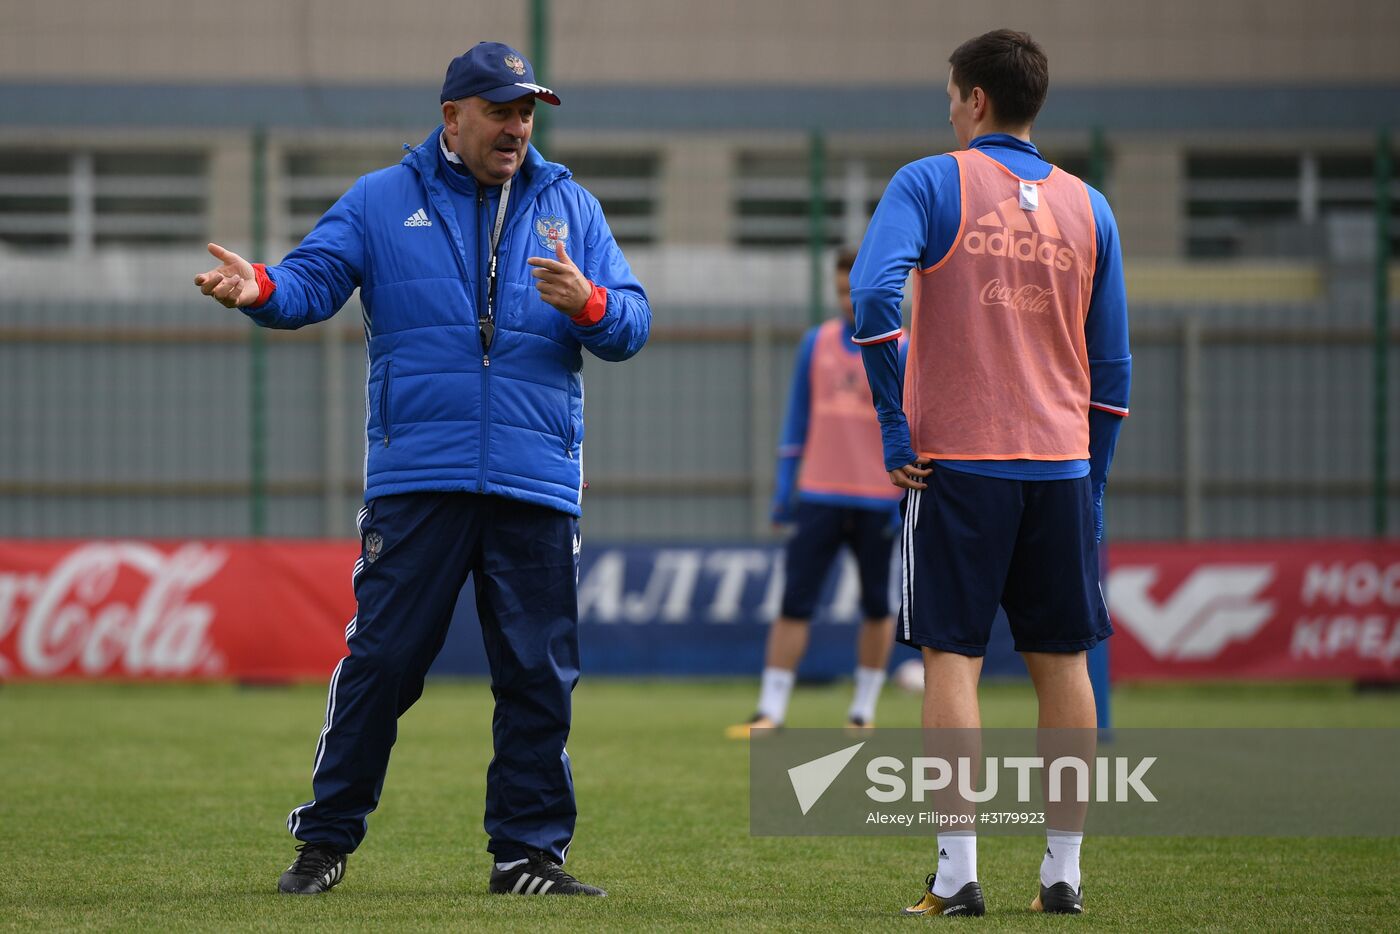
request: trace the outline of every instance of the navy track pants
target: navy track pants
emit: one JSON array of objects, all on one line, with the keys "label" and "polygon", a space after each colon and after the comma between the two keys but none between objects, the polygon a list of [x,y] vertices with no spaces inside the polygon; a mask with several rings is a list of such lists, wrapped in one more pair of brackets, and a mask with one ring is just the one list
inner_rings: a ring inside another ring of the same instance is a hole
[{"label": "navy track pants", "polygon": [[287,825],[296,839],[352,852],[366,835],[368,814],[378,805],[399,718],[422,694],[426,672],[443,646],[459,593],[471,575],[492,679],[494,757],[488,769],[484,826],[497,862],[524,858],[526,849],[543,850],[562,862],[574,831],[576,810],[570,764],[565,748],[571,722],[571,693],[579,674],[577,627],[577,519],[562,512],[500,497],[461,493],[416,493],[375,498],[359,513],[362,551],[353,575],[358,612],[347,628],[348,651],[331,676],[325,723],[315,751],[312,800],[291,812]]}]

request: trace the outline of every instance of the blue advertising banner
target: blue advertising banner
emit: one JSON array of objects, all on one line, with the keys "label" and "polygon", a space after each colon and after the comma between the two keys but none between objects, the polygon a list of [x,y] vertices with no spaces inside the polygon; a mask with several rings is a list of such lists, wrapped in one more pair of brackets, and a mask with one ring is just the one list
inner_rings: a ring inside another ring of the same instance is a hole
[{"label": "blue advertising banner", "polygon": [[[586,675],[757,676],[761,669],[769,625],[778,612],[784,585],[783,551],[781,545],[614,545],[585,543],[581,558],[579,595],[582,668]],[[809,647],[798,673],[805,680],[824,680],[849,676],[855,667],[855,646],[859,622],[859,584],[854,561],[844,552],[828,578],[814,621]],[[488,674],[470,581],[459,602],[445,648],[432,669],[432,674],[460,675]],[[986,676],[1025,676],[1025,668],[1013,650],[1005,619],[999,617],[983,668]],[[890,667],[918,656],[911,648],[896,644]],[[898,608],[898,594],[892,594],[891,607]]]}]

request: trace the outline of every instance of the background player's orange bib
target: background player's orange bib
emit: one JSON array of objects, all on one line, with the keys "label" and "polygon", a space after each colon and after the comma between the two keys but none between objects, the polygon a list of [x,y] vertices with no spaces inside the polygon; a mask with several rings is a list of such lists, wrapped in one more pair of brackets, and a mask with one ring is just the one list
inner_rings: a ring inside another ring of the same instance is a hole
[{"label": "background player's orange bib", "polygon": [[884,469],[881,435],[861,356],[845,349],[842,322],[831,319],[820,327],[813,349],[810,370],[810,424],[798,481],[799,491],[895,500],[903,494],[892,486]]},{"label": "background player's orange bib", "polygon": [[1084,329],[1096,261],[1096,232],[1087,189],[1080,180],[1056,168],[1041,182],[1024,182],[995,160],[976,151],[953,152],[958,163],[962,209],[960,228],[951,250],[937,265],[916,273],[910,349],[904,388],[904,404],[915,451],[923,458],[958,460],[1087,460],[1090,380]]}]

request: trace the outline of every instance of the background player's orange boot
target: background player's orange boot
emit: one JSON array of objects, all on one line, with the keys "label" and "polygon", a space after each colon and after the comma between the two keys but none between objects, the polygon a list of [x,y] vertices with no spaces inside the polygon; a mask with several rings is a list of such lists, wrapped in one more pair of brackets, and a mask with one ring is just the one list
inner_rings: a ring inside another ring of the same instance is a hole
[{"label": "background player's orange boot", "polygon": [[761,714],[755,714],[750,720],[743,723],[732,725],[726,728],[725,733],[726,738],[733,739],[748,740],[752,730],[776,729],[780,728],[782,724],[776,723],[769,718]]}]

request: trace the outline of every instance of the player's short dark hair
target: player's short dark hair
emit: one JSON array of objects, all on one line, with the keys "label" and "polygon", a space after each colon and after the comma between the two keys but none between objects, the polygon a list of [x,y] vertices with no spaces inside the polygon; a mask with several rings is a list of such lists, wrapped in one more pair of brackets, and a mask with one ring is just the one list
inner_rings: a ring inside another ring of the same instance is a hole
[{"label": "player's short dark hair", "polygon": [[848,272],[852,269],[857,256],[857,248],[847,246],[839,249],[835,254],[834,267],[837,272]]},{"label": "player's short dark hair", "polygon": [[1044,52],[1028,33],[999,28],[964,42],[951,54],[952,80],[965,100],[975,87],[981,87],[991,102],[997,123],[1016,127],[1032,124],[1047,97],[1049,80],[1047,59]]}]

